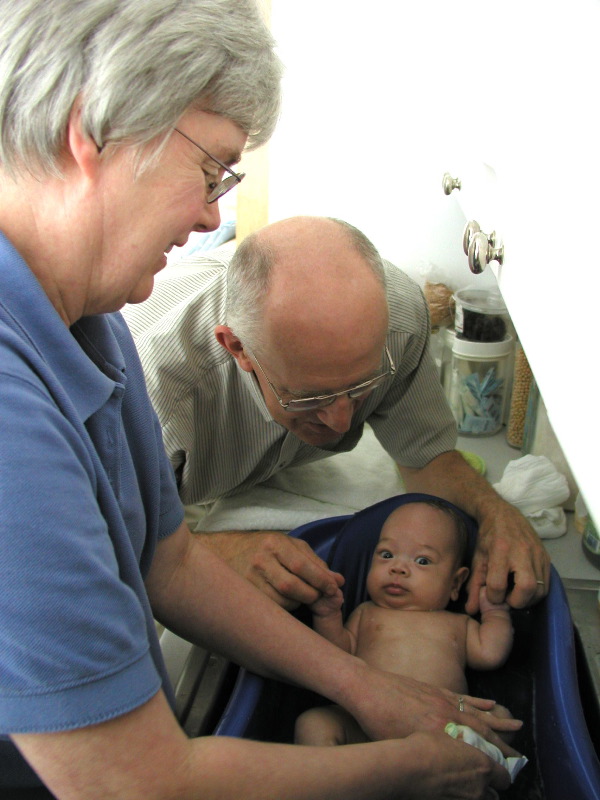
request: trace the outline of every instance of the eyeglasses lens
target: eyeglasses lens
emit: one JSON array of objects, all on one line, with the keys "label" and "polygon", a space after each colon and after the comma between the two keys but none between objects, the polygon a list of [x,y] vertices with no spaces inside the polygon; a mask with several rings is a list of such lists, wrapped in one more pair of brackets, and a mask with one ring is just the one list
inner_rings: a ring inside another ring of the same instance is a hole
[{"label": "eyeglasses lens", "polygon": [[299,411],[306,411],[324,408],[334,403],[338,397],[346,395],[351,399],[355,399],[367,395],[384,382],[391,376],[387,373],[375,378],[364,386],[356,388],[345,393],[335,394],[321,400],[308,399],[306,400],[299,399],[289,401],[287,405],[288,410]]},{"label": "eyeglasses lens", "polygon": [[239,176],[239,181],[237,176],[231,175],[223,179],[214,189],[209,195],[207,199],[207,203],[212,203],[219,199],[231,189],[238,185],[246,174],[242,173]]},{"label": "eyeglasses lens", "polygon": [[379,386],[384,382],[390,377],[389,373],[377,377],[370,382],[367,386],[357,388],[348,392],[348,396],[353,399],[363,396],[369,393]]}]

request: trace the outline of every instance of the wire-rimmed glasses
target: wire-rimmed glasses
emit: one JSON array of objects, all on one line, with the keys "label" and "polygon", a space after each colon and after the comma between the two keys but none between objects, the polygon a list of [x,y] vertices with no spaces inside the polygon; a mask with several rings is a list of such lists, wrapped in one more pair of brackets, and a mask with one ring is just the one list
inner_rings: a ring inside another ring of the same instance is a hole
[{"label": "wire-rimmed glasses", "polygon": [[396,373],[396,368],[386,344],[384,348],[390,368],[385,372],[369,380],[363,382],[353,387],[334,393],[304,398],[293,399],[286,402],[280,396],[255,355],[251,354],[282,409],[291,412],[309,411],[324,408],[334,403],[338,397],[346,395],[351,399],[357,399],[366,395],[382,384]]},{"label": "wire-rimmed glasses", "polygon": [[182,131],[176,127],[173,129],[194,145],[229,174],[211,190],[207,197],[207,203],[214,203],[230,190],[240,183],[245,176],[245,173],[237,173],[206,150]]}]

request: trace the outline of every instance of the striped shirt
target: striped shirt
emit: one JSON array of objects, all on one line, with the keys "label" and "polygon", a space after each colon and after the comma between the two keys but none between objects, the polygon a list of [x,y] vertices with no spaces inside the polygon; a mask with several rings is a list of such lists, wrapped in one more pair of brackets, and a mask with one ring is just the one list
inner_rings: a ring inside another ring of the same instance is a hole
[{"label": "striped shirt", "polygon": [[429,312],[420,287],[393,264],[385,262],[390,314],[387,344],[398,371],[392,380],[375,389],[355,413],[350,430],[330,448],[307,445],[271,418],[254,374],[243,371],[232,356],[216,341],[214,326],[225,323],[226,271],[234,247],[232,242],[207,254],[191,256],[163,272],[150,298],[142,304],[126,306],[123,312],[132,332],[144,367],[148,390],[162,426],[166,450],[175,471],[183,503],[208,503],[259,484],[286,467],[310,462],[355,448],[367,420],[384,449],[402,466],[421,468],[436,456],[455,447],[457,430],[429,352]]}]

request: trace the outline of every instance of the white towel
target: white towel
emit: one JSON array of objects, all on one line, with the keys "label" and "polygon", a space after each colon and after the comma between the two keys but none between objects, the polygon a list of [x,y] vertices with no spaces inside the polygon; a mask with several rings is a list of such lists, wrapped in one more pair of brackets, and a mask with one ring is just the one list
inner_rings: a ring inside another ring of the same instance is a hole
[{"label": "white towel", "polygon": [[370,427],[365,424],[363,436],[354,450],[329,457],[312,463],[285,469],[263,483],[234,496],[220,499],[210,505],[194,505],[186,507],[186,518],[194,531],[248,530],[271,530],[290,531],[302,524],[334,516],[352,514],[370,505],[405,491],[403,483],[394,461],[379,443]]},{"label": "white towel", "polygon": [[566,515],[561,505],[569,498],[570,491],[566,477],[556,470],[552,462],[547,457],[528,454],[518,459],[509,462],[500,481],[493,486],[503,498],[515,506],[524,514],[541,538],[556,538],[566,533],[567,527]]},{"label": "white towel", "polygon": [[466,743],[476,747],[493,759],[502,766],[509,772],[512,783],[523,767],[528,763],[528,759],[524,756],[509,757],[505,758],[499,748],[489,742],[468,726],[458,725],[453,722],[449,722],[445,728],[445,732],[456,739],[461,739]]}]

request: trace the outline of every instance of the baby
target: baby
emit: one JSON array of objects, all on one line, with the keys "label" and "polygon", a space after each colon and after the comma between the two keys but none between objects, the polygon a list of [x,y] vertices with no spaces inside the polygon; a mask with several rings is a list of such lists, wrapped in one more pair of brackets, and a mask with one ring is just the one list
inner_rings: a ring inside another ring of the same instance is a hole
[{"label": "baby", "polygon": [[[376,667],[454,691],[460,695],[468,691],[464,670],[467,665],[478,670],[495,669],[505,662],[512,648],[513,633],[508,604],[494,605],[487,600],[485,589],[480,594],[481,623],[466,615],[445,610],[449,602],[456,600],[470,570],[463,564],[467,545],[467,531],[463,519],[451,508],[434,500],[403,504],[392,512],[383,525],[367,579],[367,588],[370,599],[356,608],[344,627],[341,610],[343,598],[341,589],[335,597],[322,597],[311,606],[315,630],[340,647]],[[352,717],[337,705],[308,709],[296,722],[295,739],[298,744],[340,745],[367,741],[367,737]],[[498,705],[490,712],[504,717],[511,716],[507,709]]]}]

